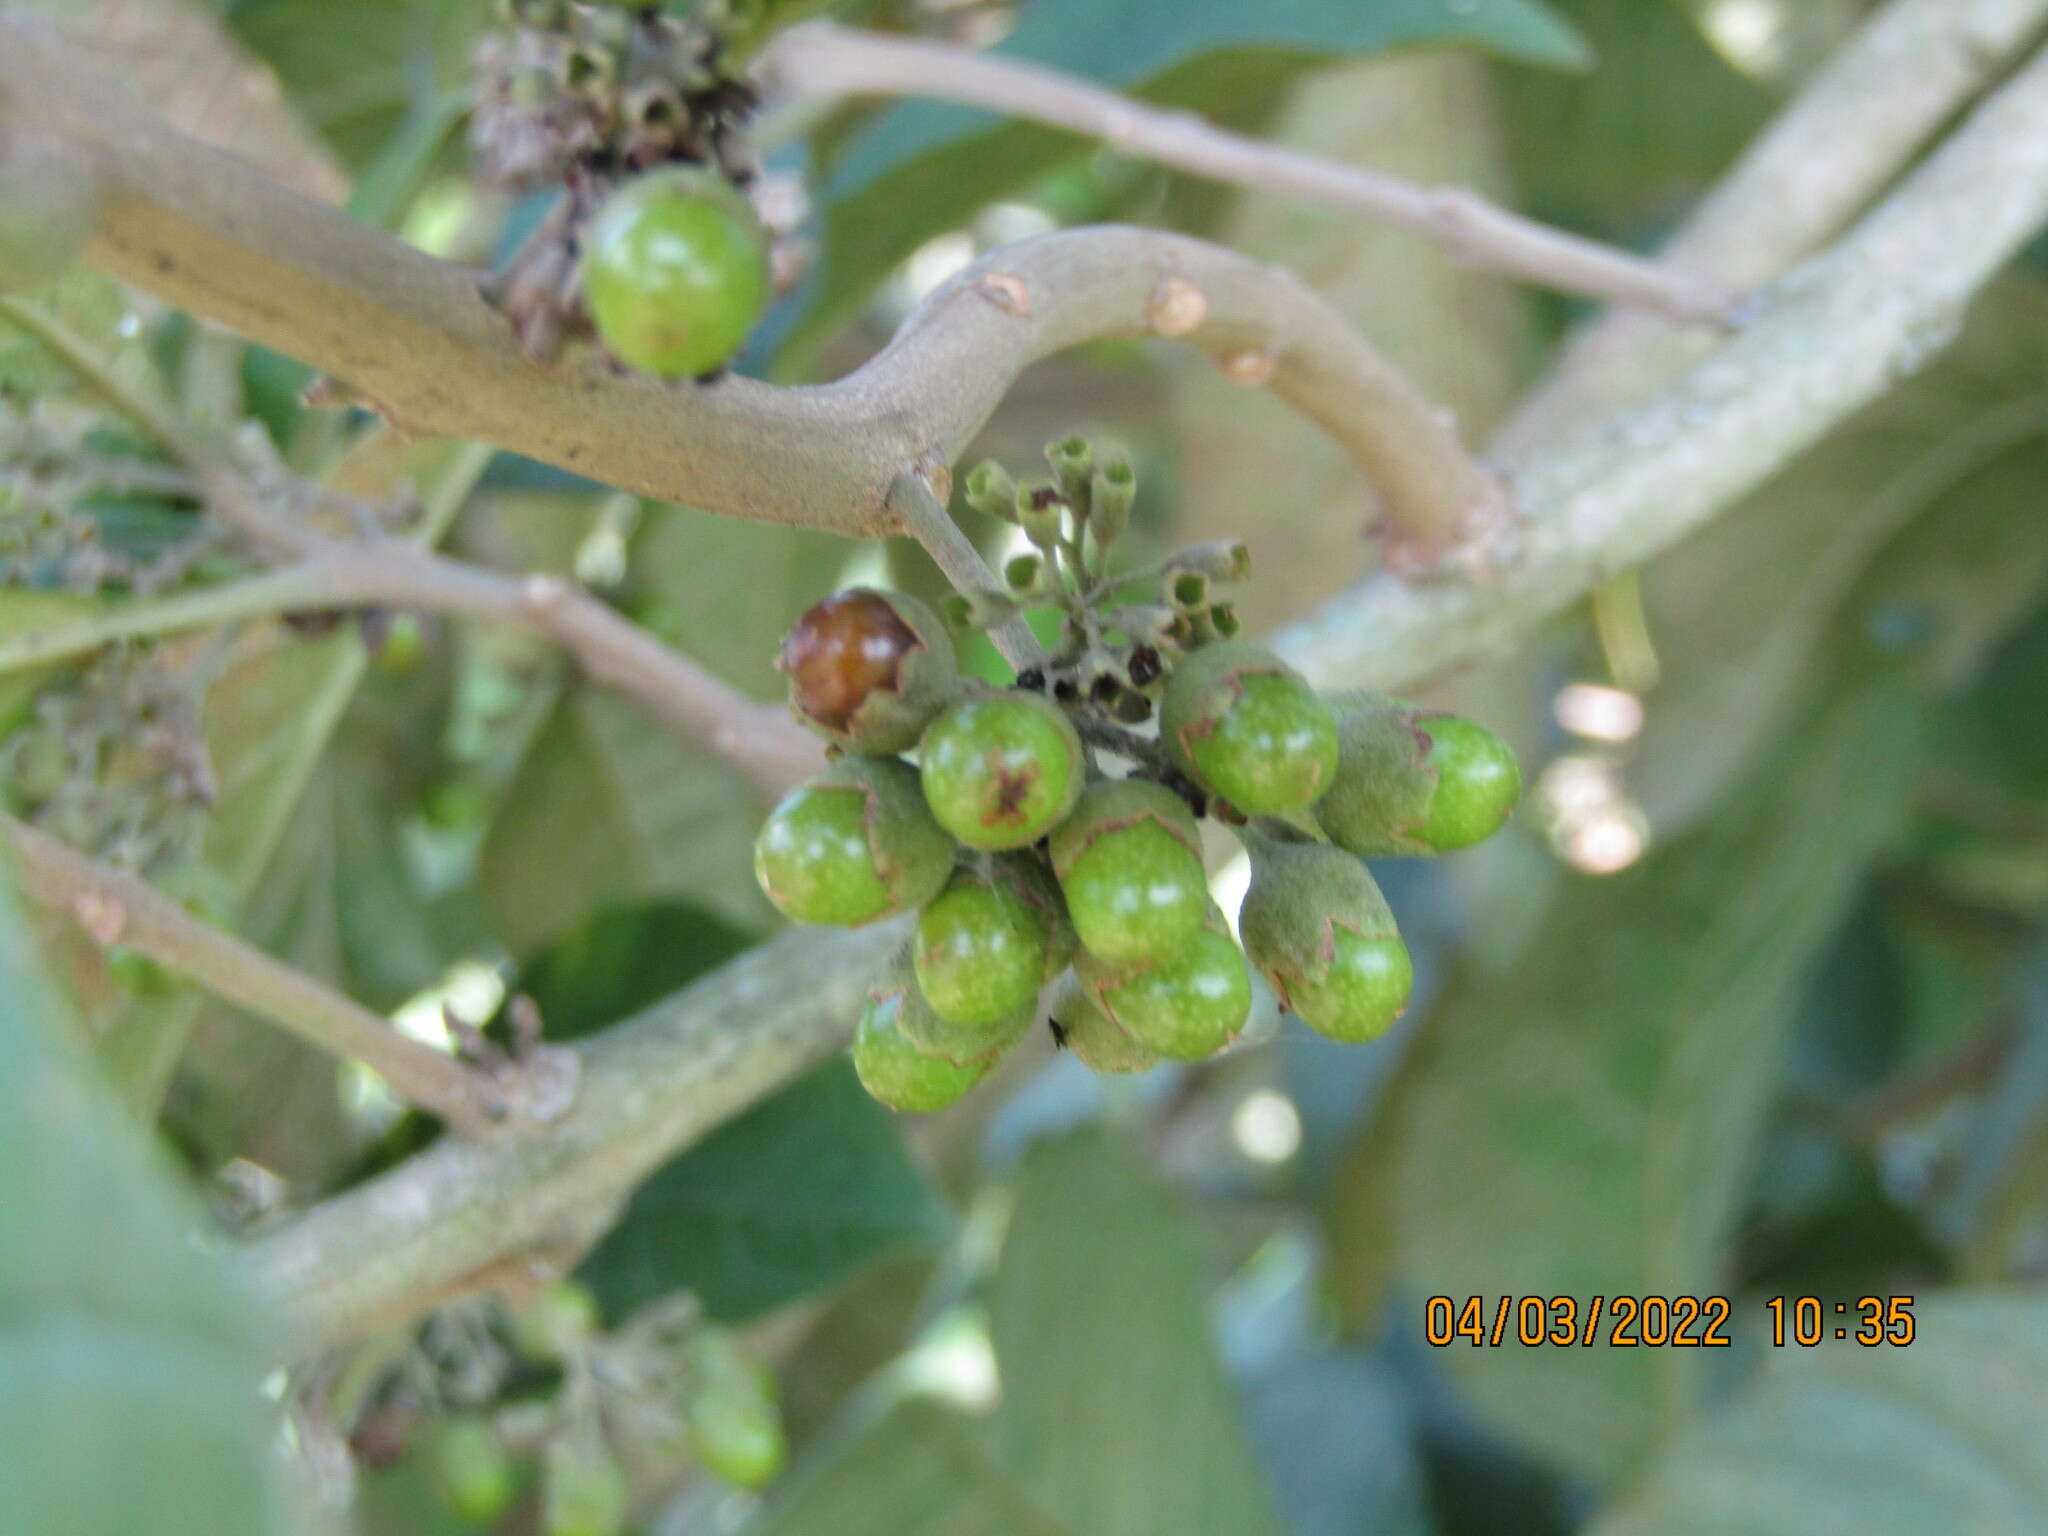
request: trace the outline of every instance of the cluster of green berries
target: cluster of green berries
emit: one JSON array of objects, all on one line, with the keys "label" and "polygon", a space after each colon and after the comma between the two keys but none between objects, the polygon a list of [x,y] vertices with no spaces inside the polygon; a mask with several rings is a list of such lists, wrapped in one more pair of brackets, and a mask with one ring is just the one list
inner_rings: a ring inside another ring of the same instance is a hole
[{"label": "cluster of green berries", "polygon": [[[1413,977],[1408,952],[1362,856],[1462,849],[1498,830],[1519,796],[1520,771],[1505,744],[1476,724],[1365,691],[1322,695],[1270,651],[1220,633],[1206,595],[1135,639],[1080,599],[1072,612],[1079,642],[1004,690],[966,681],[941,617],[908,595],[855,587],[814,605],[790,631],[781,656],[794,713],[838,750],[832,765],[773,809],[756,841],[756,875],[773,904],[797,922],[855,927],[915,909],[915,930],[872,990],[853,1049],[856,1069],[872,1095],[900,1110],[935,1110],[961,1097],[1033,1024],[1045,988],[1056,1036],[1090,1067],[1112,1073],[1210,1057],[1235,1041],[1253,1012],[1252,966],[1302,1021],[1330,1037],[1357,1042],[1378,1037],[1404,1009]],[[1252,876],[1235,937],[1209,892],[1199,816],[1235,827],[1251,858]],[[1046,694],[1048,671],[1070,682],[1094,669],[1114,685]],[[1122,778],[1103,771],[1107,753],[1140,764]],[[1157,709],[1156,739],[1124,728]],[[1168,561],[1159,578],[1168,589],[1191,567]]]},{"label": "cluster of green berries", "polygon": [[[538,1474],[537,1527],[542,1536],[619,1536],[629,1525],[632,1488],[621,1459],[609,1442],[605,1427],[635,1418],[624,1403],[601,1412],[570,1414],[537,1437],[517,1407],[496,1415],[475,1410],[450,1413],[434,1421],[424,1445],[430,1476],[451,1511],[463,1521],[480,1525],[503,1518],[528,1482]],[[776,1475],[785,1460],[785,1439],[771,1374],[724,1329],[693,1322],[673,1345],[661,1340],[662,1368],[650,1374],[671,1399],[658,1418],[679,1428],[690,1452],[709,1473],[743,1488],[760,1488]],[[593,1365],[603,1346],[602,1321],[591,1293],[571,1281],[547,1287],[511,1317],[512,1342],[523,1360],[595,1383],[635,1381],[651,1373],[615,1362],[605,1370]]]},{"label": "cluster of green berries", "polygon": [[743,129],[756,95],[724,49],[722,20],[704,7],[674,18],[651,6],[621,7],[567,0],[507,0],[509,28],[483,46],[472,135],[478,168],[488,182],[518,191],[559,183],[564,195],[511,261],[497,292],[529,353],[550,355],[563,336],[589,328],[620,363],[664,379],[714,376],[744,344],[771,297],[771,238],[746,190],[758,174]]}]

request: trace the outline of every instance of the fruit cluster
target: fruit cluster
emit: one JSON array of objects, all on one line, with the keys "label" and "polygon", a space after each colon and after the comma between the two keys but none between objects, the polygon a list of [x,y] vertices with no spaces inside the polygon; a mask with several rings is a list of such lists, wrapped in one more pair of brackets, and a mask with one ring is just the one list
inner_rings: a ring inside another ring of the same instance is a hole
[{"label": "fruit cluster", "polygon": [[[756,161],[743,130],[757,98],[725,43],[729,23],[719,8],[703,6],[675,18],[650,5],[617,6],[569,0],[505,0],[507,27],[480,45],[472,141],[479,173],[490,184],[519,193],[559,185],[563,194],[510,261],[495,290],[529,354],[551,357],[564,339],[594,333],[618,361],[663,378],[714,375],[742,345],[771,296],[771,264],[788,265],[795,247],[777,247],[749,190],[760,188]],[[777,217],[785,228],[798,216],[793,206]]]},{"label": "fruit cluster", "polygon": [[[932,609],[905,594],[855,587],[813,605],[788,634],[781,657],[794,713],[836,749],[830,767],[775,806],[756,841],[756,875],[773,904],[797,922],[855,927],[916,909],[915,931],[872,990],[853,1050],[856,1068],[872,1095],[900,1110],[935,1110],[962,1096],[1031,1026],[1046,986],[1055,1035],[1088,1066],[1110,1073],[1211,1056],[1233,1043],[1252,1014],[1254,965],[1282,1003],[1316,1031],[1349,1042],[1378,1037],[1404,1009],[1412,978],[1409,956],[1362,855],[1437,853],[1475,844],[1502,825],[1520,792],[1520,772],[1508,747],[1478,724],[1366,691],[1320,695],[1273,653],[1242,640],[1212,585],[1247,574],[1241,545],[1210,546],[1111,582],[1106,557],[1130,504],[1130,468],[1071,438],[1049,449],[1059,478],[1022,489],[986,464],[969,479],[969,499],[1017,520],[1037,551],[1009,563],[1006,593],[966,593],[968,622],[987,624],[1023,603],[1048,599],[1065,610],[1061,644],[1005,690],[964,679],[949,631]],[[1210,894],[1198,817],[1232,826],[1249,852],[1252,876],[1235,937]],[[1141,583],[1154,587],[1153,602],[1122,602]],[[1156,715],[1156,735],[1131,730]]]}]

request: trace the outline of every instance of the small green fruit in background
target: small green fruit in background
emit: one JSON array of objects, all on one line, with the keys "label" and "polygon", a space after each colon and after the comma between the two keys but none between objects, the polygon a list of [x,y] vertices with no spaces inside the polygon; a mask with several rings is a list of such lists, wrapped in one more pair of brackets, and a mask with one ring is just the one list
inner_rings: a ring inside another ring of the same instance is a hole
[{"label": "small green fruit in background", "polygon": [[624,1470],[595,1435],[570,1433],[550,1442],[544,1459],[541,1527],[546,1536],[621,1536],[630,1513],[630,1489]]},{"label": "small green fruit in background", "polygon": [[913,747],[934,715],[960,694],[961,682],[952,641],[939,617],[926,605],[905,594],[855,587],[819,601],[801,615],[784,640],[777,668],[788,676],[790,707],[798,719],[843,749],[869,755],[889,755]]},{"label": "small green fruit in background", "polygon": [[846,757],[785,798],[772,810],[755,843],[755,873],[763,891],[781,912],[799,923],[859,926],[928,901],[943,887],[954,865],[955,845],[928,812],[915,770],[895,760]]},{"label": "small green fruit in background", "polygon": [[786,1442],[773,1375],[764,1364],[748,1354],[728,1331],[704,1326],[692,1338],[687,1352],[684,1418],[692,1451],[708,1472],[745,1489],[758,1489],[773,1479],[786,1460]]},{"label": "small green fruit in background", "polygon": [[1363,863],[1353,855],[1325,844],[1291,844],[1254,837],[1246,839],[1253,873],[1238,923],[1245,951],[1288,1009],[1317,1031],[1339,1041],[1364,1042],[1382,1035],[1404,1011],[1412,985],[1412,963],[1386,902]]},{"label": "small green fruit in background", "polygon": [[1520,769],[1510,748],[1493,732],[1460,717],[1422,710],[1385,694],[1356,690],[1327,696],[1339,724],[1340,754],[1336,781],[1316,808],[1316,820],[1337,845],[1361,856],[1437,854],[1473,845],[1496,832],[1512,811],[1521,791]]},{"label": "small green fruit in background", "polygon": [[714,172],[678,167],[642,176],[616,190],[591,222],[585,235],[582,272],[586,304],[605,348],[628,365],[660,377],[694,377],[721,367],[741,348],[765,309],[769,295],[766,235],[745,195]]},{"label": "small green fruit in background", "polygon": [[578,1282],[564,1280],[542,1287],[511,1315],[511,1330],[515,1345],[525,1357],[539,1363],[551,1363],[568,1357],[603,1327],[602,1313],[594,1295]]},{"label": "small green fruit in background", "polygon": [[1093,784],[1052,837],[1051,858],[1080,944],[1099,959],[1118,965],[1140,964],[1167,956],[1201,929],[1211,905],[1197,824],[1191,811],[1171,790],[1149,781],[1127,779]]},{"label": "small green fruit in background", "polygon": [[1033,692],[1011,691],[957,703],[933,720],[920,741],[920,763],[925,798],[938,822],[969,848],[994,851],[1026,846],[1046,835],[1068,815],[1082,789],[1085,764],[1075,728],[1058,706]]},{"label": "small green fruit in background", "polygon": [[1213,907],[1207,924],[1176,950],[1146,967],[1116,969],[1085,955],[1077,963],[1076,970],[1091,999],[1141,1047],[1160,1058],[1194,1061],[1206,1059],[1232,1043],[1252,1012],[1253,990],[1246,959]]},{"label": "small green fruit in background", "polygon": [[999,1047],[978,1059],[958,1061],[922,1050],[902,1028],[903,1016],[922,1002],[913,1002],[914,980],[909,988],[897,987],[872,996],[863,1012],[851,1053],[857,1076],[870,1095],[889,1107],[903,1112],[924,1113],[939,1110],[957,1101],[986,1076],[998,1057]]},{"label": "small green fruit in background", "polygon": [[1338,769],[1338,734],[1331,711],[1298,673],[1263,648],[1229,640],[1196,650],[1170,675],[1161,700],[1161,739],[1178,767],[1245,815],[1285,815],[1309,808],[1325,793]]},{"label": "small green fruit in background", "polygon": [[994,1024],[1030,1007],[1044,981],[1053,930],[1047,914],[1025,899],[1009,882],[989,874],[963,870],[919,914],[912,946],[918,985],[933,1011],[950,1023],[970,1026]]},{"label": "small green fruit in background", "polygon": [[426,1447],[430,1477],[452,1511],[466,1521],[481,1522],[497,1518],[509,1505],[516,1489],[513,1462],[489,1421],[480,1415],[464,1414],[445,1418],[434,1427]]},{"label": "small green fruit in background", "polygon": [[1057,984],[1051,1004],[1051,1017],[1063,1047],[1093,1071],[1114,1076],[1145,1071],[1158,1064],[1158,1057],[1138,1043],[1124,1027],[1106,1015],[1087,993],[1076,977],[1070,973]]}]

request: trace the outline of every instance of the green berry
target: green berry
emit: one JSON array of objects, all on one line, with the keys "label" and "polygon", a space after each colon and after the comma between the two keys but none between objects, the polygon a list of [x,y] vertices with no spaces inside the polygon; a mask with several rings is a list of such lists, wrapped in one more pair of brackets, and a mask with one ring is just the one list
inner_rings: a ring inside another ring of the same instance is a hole
[{"label": "green berry", "polygon": [[514,1465],[490,1422],[480,1415],[464,1414],[446,1418],[435,1426],[427,1445],[428,1466],[432,1480],[451,1510],[465,1521],[482,1522],[496,1518],[509,1506],[515,1491]]},{"label": "green berry", "polygon": [[1514,808],[1522,783],[1513,752],[1493,732],[1460,717],[1426,711],[1383,694],[1359,691],[1329,695],[1328,701],[1339,722],[1340,754],[1337,778],[1316,809],[1317,821],[1336,844],[1361,856],[1436,854],[1472,845],[1495,832]]},{"label": "green berry", "polygon": [[1044,982],[1053,929],[1046,914],[1019,894],[1009,882],[991,875],[962,871],[921,912],[915,929],[914,962],[918,985],[933,1011],[950,1023],[971,1026],[996,1024],[1031,1006]]},{"label": "green berry", "polygon": [[921,738],[920,758],[925,796],[936,819],[963,844],[976,849],[999,850],[1027,846],[1047,834],[1068,815],[1082,789],[1084,768],[1081,745],[1074,727],[1057,705],[1032,692],[1012,691],[958,703],[934,719]]},{"label": "green berry", "polygon": [[541,1527],[546,1536],[617,1536],[624,1530],[630,1510],[631,1491],[624,1470],[594,1435],[571,1434],[551,1442],[545,1456]]},{"label": "green berry", "polygon": [[959,694],[961,682],[951,638],[932,609],[905,594],[855,587],[817,602],[800,617],[785,639],[777,665],[788,677],[791,709],[797,718],[844,749],[871,755],[886,755],[912,748],[933,716]]},{"label": "green berry", "polygon": [[511,1317],[511,1330],[514,1344],[527,1359],[546,1364],[561,1360],[572,1354],[604,1325],[597,1301],[588,1289],[577,1282],[564,1280],[545,1286],[526,1301]]},{"label": "green berry", "polygon": [[1061,1045],[1092,1070],[1104,1074],[1122,1075],[1144,1071],[1158,1064],[1158,1057],[1141,1045],[1124,1027],[1106,1014],[1071,974],[1059,982],[1052,1002],[1051,1015]]},{"label": "green berry", "polygon": [[1245,815],[1285,815],[1309,808],[1326,792],[1338,768],[1338,734],[1332,713],[1301,676],[1264,649],[1243,642],[1225,641],[1198,649],[1178,666],[1167,682],[1161,701],[1161,738],[1177,766]]},{"label": "green berry", "polygon": [[1319,1033],[1341,1041],[1362,1042],[1383,1035],[1405,1008],[1412,985],[1412,964],[1384,898],[1360,859],[1330,845],[1281,843],[1255,837],[1247,839],[1253,874],[1239,918],[1245,951],[1286,1007]]},{"label": "green berry", "polygon": [[755,871],[761,887],[780,912],[801,923],[859,926],[926,902],[942,888],[954,864],[955,847],[925,807],[915,771],[895,760],[846,757],[788,796],[770,814],[755,844]]},{"label": "green berry", "polygon": [[901,1027],[904,1016],[918,1005],[906,990],[892,990],[872,998],[864,1010],[851,1053],[858,1079],[873,1098],[898,1111],[923,1113],[945,1108],[966,1094],[989,1073],[1000,1051],[996,1049],[977,1059],[958,1061],[922,1050]]},{"label": "green berry", "polygon": [[1052,838],[1051,856],[1073,925],[1083,946],[1097,958],[1118,965],[1142,964],[1169,955],[1201,929],[1211,905],[1196,821],[1184,803],[1163,785],[1127,779],[1092,785]]},{"label": "green berry", "polygon": [[1021,1037],[1032,1021],[1037,987],[1013,1013],[984,1022],[958,1023],[941,1016],[928,1001],[915,973],[915,937],[899,950],[869,992],[868,1008],[886,1016],[886,1022],[905,1038],[916,1051],[957,1065],[983,1067]]},{"label": "green berry", "polygon": [[723,366],[745,344],[769,298],[766,235],[744,194],[713,172],[680,167],[640,177],[613,193],[586,231],[582,269],[586,303],[605,347],[628,365],[661,377],[697,376]]},{"label": "green berry", "polygon": [[1149,966],[1126,970],[1113,969],[1084,956],[1076,970],[1093,1000],[1142,1048],[1163,1059],[1204,1060],[1232,1043],[1247,1022],[1254,1000],[1247,960],[1216,913],[1209,924],[1173,953]]},{"label": "green berry", "polygon": [[743,1488],[756,1489],[771,1481],[786,1459],[786,1442],[772,1372],[743,1349],[728,1331],[708,1326],[694,1334],[687,1354],[688,1378],[684,1402],[684,1416],[691,1447],[701,1464],[714,1475]]}]

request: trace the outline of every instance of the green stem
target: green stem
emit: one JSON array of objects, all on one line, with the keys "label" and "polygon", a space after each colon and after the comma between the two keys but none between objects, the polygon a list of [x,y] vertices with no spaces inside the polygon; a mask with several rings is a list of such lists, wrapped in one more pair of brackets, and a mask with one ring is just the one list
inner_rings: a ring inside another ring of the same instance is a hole
[{"label": "green stem", "polygon": [[30,336],[73,372],[92,392],[196,474],[202,474],[216,463],[199,436],[162,402],[121,375],[93,344],[43,307],[25,299],[0,297],[0,317]]}]

